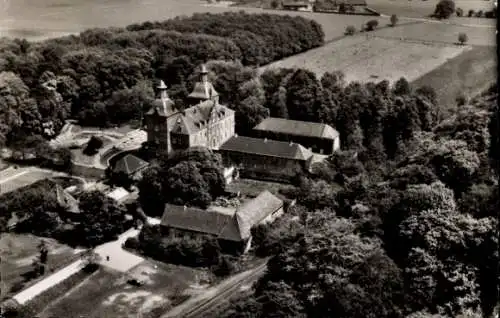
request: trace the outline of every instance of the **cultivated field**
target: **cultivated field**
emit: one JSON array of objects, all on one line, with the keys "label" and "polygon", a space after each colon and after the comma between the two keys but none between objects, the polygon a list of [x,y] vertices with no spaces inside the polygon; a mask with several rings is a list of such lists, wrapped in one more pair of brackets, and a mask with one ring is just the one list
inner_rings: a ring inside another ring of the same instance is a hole
[{"label": "cultivated field", "polygon": [[281,67],[304,68],[315,72],[319,77],[325,72],[339,70],[344,72],[347,81],[358,81],[362,82],[373,81],[379,81],[385,79],[392,81],[405,77],[411,81],[434,69],[469,48],[463,46],[433,45],[401,41],[393,39],[368,37],[363,34],[351,37],[347,37],[319,48],[270,64],[268,68]]},{"label": "cultivated field", "polygon": [[32,264],[39,254],[37,247],[43,239],[49,249],[48,266],[47,273],[51,272],[66,265],[78,256],[76,255],[77,251],[50,238],[43,238],[32,235],[26,234],[2,233],[0,237],[0,255],[2,262],[2,297],[10,296],[34,283],[44,277],[41,277],[37,280],[30,279],[29,275],[33,268]]},{"label": "cultivated field", "polygon": [[[389,15],[396,14],[399,16],[412,17],[426,17],[433,13],[436,5],[439,1],[435,0],[425,1],[419,0],[369,0],[367,5],[381,13]],[[475,0],[456,0],[455,3],[457,8],[461,8],[466,12],[471,9],[476,11],[481,10],[485,11],[493,9],[493,1]]]},{"label": "cultivated field", "polygon": [[443,43],[455,44],[457,42],[459,33],[466,33],[468,36],[468,45],[481,45],[496,46],[495,29],[495,20],[489,19],[490,23],[475,27],[442,23],[435,21],[409,25],[404,25],[394,28],[387,28],[378,30],[371,34],[381,37],[397,39],[403,39],[409,41],[419,41]]},{"label": "cultivated field", "polygon": [[426,85],[433,87],[437,93],[439,103],[444,111],[443,115],[446,116],[446,110],[454,107],[456,97],[461,94],[471,97],[479,93],[490,85],[496,81],[497,75],[497,62],[496,47],[479,46],[466,51],[457,57],[445,63],[441,66],[424,75],[413,82],[415,87]]},{"label": "cultivated field", "polygon": [[[128,318],[136,318],[140,313],[145,317],[156,317],[189,297],[205,290],[206,286],[199,284],[203,279],[204,272],[189,268],[150,261],[146,261],[125,274],[106,268],[102,268],[63,296],[56,300],[38,315],[40,318],[61,317],[78,317],[82,315],[88,318]],[[127,283],[127,279],[135,278],[141,281],[145,284],[137,288]]]}]

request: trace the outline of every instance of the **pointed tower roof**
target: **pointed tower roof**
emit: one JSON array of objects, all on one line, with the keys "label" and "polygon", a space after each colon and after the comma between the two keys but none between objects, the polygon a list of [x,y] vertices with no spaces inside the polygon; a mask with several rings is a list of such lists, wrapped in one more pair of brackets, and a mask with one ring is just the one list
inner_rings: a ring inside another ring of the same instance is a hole
[{"label": "pointed tower roof", "polygon": [[156,87],[160,90],[166,90],[168,88],[164,81],[162,80],[160,80],[160,84]]},{"label": "pointed tower roof", "polygon": [[153,101],[152,106],[146,114],[147,115],[151,115],[155,113],[161,116],[169,117],[179,112],[178,111],[175,106],[174,102],[170,99],[167,93],[167,86],[163,80],[162,79],[157,87],[159,91],[159,97]]}]

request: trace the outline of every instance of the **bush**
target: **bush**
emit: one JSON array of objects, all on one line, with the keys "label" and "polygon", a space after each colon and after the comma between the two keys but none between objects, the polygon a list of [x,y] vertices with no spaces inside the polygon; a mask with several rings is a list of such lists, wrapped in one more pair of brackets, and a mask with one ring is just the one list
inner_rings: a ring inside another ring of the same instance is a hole
[{"label": "bush", "polygon": [[458,38],[459,43],[462,45],[463,45],[468,41],[468,37],[466,33],[459,33]]},{"label": "bush", "polygon": [[345,35],[354,35],[356,31],[356,30],[354,26],[347,26],[345,31]]},{"label": "bush", "polygon": [[228,276],[236,272],[237,268],[236,264],[237,260],[233,257],[231,257],[227,255],[222,255],[219,260],[218,264],[213,267],[212,270],[215,275],[219,277],[223,277]]},{"label": "bush", "polygon": [[484,11],[480,10],[476,13],[476,17],[480,17],[479,18],[483,16],[483,12]]},{"label": "bush", "polygon": [[457,17],[461,17],[465,14],[464,13],[463,9],[459,8],[458,7],[456,11],[456,15]]},{"label": "bush", "polygon": [[139,249],[140,245],[139,239],[136,237],[130,237],[125,241],[124,246],[125,248],[134,249],[134,250]]},{"label": "bush", "polygon": [[371,20],[366,23],[366,30],[369,31],[373,31],[378,25],[378,20]]},{"label": "bush", "polygon": [[494,10],[490,11],[486,11],[484,15],[487,18],[496,18],[496,15]]},{"label": "bush", "polygon": [[86,147],[83,151],[84,154],[90,156],[97,154],[98,150],[103,146],[103,141],[99,138],[95,136],[92,136],[88,142]]},{"label": "bush", "polygon": [[441,0],[436,6],[434,14],[435,17],[439,19],[446,19],[450,17],[455,11],[455,4],[453,0]]},{"label": "bush", "polygon": [[390,18],[391,26],[393,27],[397,24],[398,20],[398,19],[397,15],[393,14],[393,16],[392,14]]},{"label": "bush", "polygon": [[475,11],[471,9],[471,10],[468,11],[468,17],[470,17],[474,16],[475,12]]}]

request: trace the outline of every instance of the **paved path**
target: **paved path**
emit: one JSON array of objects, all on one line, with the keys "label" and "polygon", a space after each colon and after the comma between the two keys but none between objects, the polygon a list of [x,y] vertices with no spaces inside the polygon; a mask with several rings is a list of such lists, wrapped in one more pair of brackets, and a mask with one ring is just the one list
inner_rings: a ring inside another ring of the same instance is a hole
[{"label": "paved path", "polygon": [[[132,228],[120,235],[117,240],[103,244],[95,248],[95,252],[101,256],[100,264],[114,269],[123,272],[127,271],[141,263],[144,259],[123,249],[122,245],[126,240],[127,238],[137,236],[141,230]],[[45,291],[80,271],[84,265],[84,262],[80,259],[63,268],[40,281],[34,285],[22,291],[13,297],[19,304],[24,304]],[[148,218],[148,222],[152,224],[159,224],[160,220],[155,218]],[[106,261],[106,256],[110,256],[110,260]]]},{"label": "paved path", "polygon": [[34,285],[23,291],[14,296],[13,299],[22,305],[43,292],[48,289],[63,281],[81,270],[83,266],[83,260],[78,260],[38,282]]}]

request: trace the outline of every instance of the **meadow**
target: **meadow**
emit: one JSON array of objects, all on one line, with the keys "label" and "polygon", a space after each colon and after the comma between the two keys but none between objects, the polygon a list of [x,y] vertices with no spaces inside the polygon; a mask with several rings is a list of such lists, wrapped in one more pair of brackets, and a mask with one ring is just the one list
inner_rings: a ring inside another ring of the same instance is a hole
[{"label": "meadow", "polygon": [[270,64],[265,68],[286,67],[304,68],[315,72],[319,78],[325,72],[339,70],[344,72],[347,81],[358,81],[363,82],[384,80],[394,81],[404,76],[411,81],[431,71],[468,48],[463,46],[431,45],[420,43],[407,42],[394,39],[379,38],[367,36],[361,34],[351,37],[347,37],[319,48]]}]

